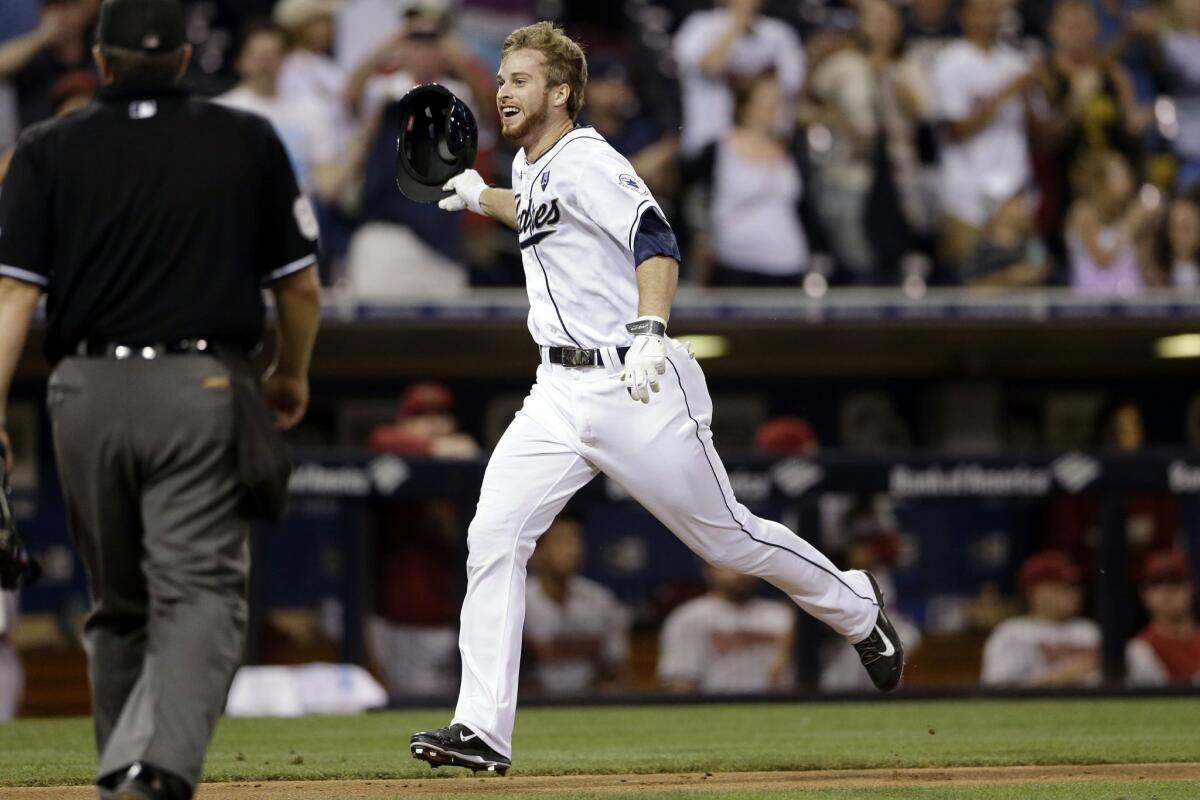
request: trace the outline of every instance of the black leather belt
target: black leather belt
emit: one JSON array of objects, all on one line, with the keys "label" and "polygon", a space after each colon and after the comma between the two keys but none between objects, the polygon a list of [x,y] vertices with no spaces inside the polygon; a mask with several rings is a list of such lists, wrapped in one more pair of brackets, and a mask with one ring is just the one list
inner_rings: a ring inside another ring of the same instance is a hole
[{"label": "black leather belt", "polygon": [[214,346],[212,341],[201,338],[192,338],[168,342],[131,344],[85,340],[79,343],[75,352],[78,357],[106,358],[119,360],[132,359],[150,360],[165,355],[204,354],[211,352]]},{"label": "black leather belt", "polygon": [[[562,347],[551,346],[546,347],[549,363],[571,368],[604,366],[601,351],[594,349],[583,349],[571,347]],[[629,347],[617,347],[616,352],[619,359],[623,364]]]}]

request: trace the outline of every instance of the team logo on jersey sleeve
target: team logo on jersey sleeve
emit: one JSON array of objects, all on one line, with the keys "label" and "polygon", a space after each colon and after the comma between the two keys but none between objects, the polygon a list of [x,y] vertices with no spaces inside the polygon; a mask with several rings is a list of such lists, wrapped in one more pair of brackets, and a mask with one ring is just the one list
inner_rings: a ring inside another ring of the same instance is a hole
[{"label": "team logo on jersey sleeve", "polygon": [[545,191],[549,182],[550,178],[550,174],[549,169],[542,173],[540,183],[541,191]]},{"label": "team logo on jersey sleeve", "polygon": [[624,173],[618,176],[618,183],[623,187],[631,190],[643,195],[648,195],[649,191],[637,176],[628,173]]},{"label": "team logo on jersey sleeve", "polygon": [[307,197],[301,193],[294,201],[293,210],[294,219],[301,234],[307,239],[314,242],[318,240],[320,232],[319,226],[313,206]]}]

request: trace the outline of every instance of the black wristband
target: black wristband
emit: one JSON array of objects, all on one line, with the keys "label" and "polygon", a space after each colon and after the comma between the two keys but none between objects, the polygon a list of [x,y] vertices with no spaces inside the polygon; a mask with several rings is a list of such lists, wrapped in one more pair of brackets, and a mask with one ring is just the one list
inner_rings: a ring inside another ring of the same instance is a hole
[{"label": "black wristband", "polygon": [[650,319],[640,319],[631,323],[627,323],[625,327],[629,333],[636,335],[648,334],[663,337],[666,333],[666,327],[661,321]]}]

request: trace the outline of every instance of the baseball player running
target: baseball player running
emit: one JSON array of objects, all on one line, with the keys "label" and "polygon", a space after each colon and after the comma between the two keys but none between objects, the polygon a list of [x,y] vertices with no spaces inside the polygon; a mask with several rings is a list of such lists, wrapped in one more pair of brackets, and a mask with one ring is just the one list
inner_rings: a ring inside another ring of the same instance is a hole
[{"label": "baseball player running", "polygon": [[431,763],[504,773],[510,766],[526,593],[526,565],[537,540],[575,492],[601,472],[616,482],[708,563],[764,578],[855,645],[875,685],[884,691],[898,686],[903,668],[903,647],[884,611],[883,598],[870,573],[840,570],[815,548],[782,525],[753,515],[735,497],[711,437],[712,404],[701,369],[686,347],[668,337],[667,327],[678,276],[679,249],[656,201],[627,160],[590,127],[576,127],[588,70],[581,47],[552,24],[543,22],[513,31],[503,44],[496,99],[503,135],[521,147],[512,166],[512,190],[488,187],[473,169],[454,177],[444,187],[454,193],[439,203],[447,211],[466,209],[498,219],[518,232],[531,308],[527,323],[542,356],[533,389],[492,453],[468,537],[468,585],[461,616],[462,683],[456,711],[449,727],[414,734],[410,746],[415,757]]}]

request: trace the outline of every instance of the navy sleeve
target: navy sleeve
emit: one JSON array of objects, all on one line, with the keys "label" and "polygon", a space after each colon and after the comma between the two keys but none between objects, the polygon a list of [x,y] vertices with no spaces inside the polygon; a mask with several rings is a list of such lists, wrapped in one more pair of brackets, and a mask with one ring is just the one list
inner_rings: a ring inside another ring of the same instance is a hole
[{"label": "navy sleeve", "polygon": [[657,210],[652,208],[642,215],[636,235],[633,248],[635,265],[639,265],[653,256],[666,256],[681,262],[680,252],[674,232]]}]

